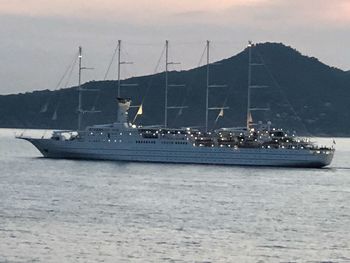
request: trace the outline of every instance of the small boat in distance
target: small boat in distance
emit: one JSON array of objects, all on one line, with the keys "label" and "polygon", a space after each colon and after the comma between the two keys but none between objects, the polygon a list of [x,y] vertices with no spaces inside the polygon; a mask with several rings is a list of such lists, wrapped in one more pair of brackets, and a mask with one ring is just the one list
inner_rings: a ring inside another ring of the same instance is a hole
[{"label": "small boat in distance", "polygon": [[[247,126],[243,128],[225,128],[209,131],[208,126],[208,100],[209,78],[207,74],[206,119],[205,129],[191,128],[169,128],[167,124],[167,111],[172,107],[167,107],[167,91],[168,87],[167,74],[167,67],[170,63],[166,56],[165,113],[164,127],[147,127],[137,126],[129,122],[128,113],[131,103],[130,99],[120,97],[120,77],[118,73],[118,91],[117,102],[119,107],[116,122],[110,124],[89,126],[81,130],[81,119],[83,114],[81,93],[82,89],[80,81],[81,71],[81,48],[79,48],[79,84],[78,131],[54,131],[51,138],[34,138],[23,136],[16,137],[30,142],[47,158],[85,159],[148,162],[232,165],[321,168],[330,164],[335,151],[333,147],[320,147],[308,139],[302,139],[286,133],[281,129],[272,128],[270,121],[265,125],[261,123],[253,125],[251,115],[250,95],[251,89],[257,88],[251,84],[251,52],[252,44],[249,42],[249,65],[247,119]],[[209,72],[209,40],[207,46],[207,72]],[[224,108],[220,108],[219,115],[223,113]],[[142,114],[142,104],[138,113]],[[168,41],[165,46],[168,48]]]}]

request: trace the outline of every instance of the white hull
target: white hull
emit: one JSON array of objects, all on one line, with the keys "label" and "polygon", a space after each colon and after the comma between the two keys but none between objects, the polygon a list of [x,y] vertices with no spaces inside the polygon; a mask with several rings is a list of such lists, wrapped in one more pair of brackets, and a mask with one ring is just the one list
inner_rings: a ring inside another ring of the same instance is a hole
[{"label": "white hull", "polygon": [[83,159],[103,160],[126,161],[170,163],[210,164],[223,165],[238,165],[261,166],[298,167],[313,167],[318,168],[326,166],[331,163],[333,156],[333,151],[326,153],[323,152],[319,153],[305,149],[271,149],[249,148],[240,148],[236,149],[224,147],[195,147],[190,144],[180,145],[164,145],[160,143],[140,145],[126,143],[102,142],[68,141],[57,141],[49,139],[43,139],[23,138],[35,145],[44,156],[50,158]]}]

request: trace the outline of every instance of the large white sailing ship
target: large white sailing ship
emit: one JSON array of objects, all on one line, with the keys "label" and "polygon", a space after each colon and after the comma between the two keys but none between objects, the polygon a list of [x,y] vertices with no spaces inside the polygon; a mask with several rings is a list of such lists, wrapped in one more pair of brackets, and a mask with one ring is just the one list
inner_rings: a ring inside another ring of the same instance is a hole
[{"label": "large white sailing ship", "polygon": [[[104,125],[93,125],[81,130],[81,119],[84,112],[82,108],[81,95],[82,89],[80,81],[81,71],[81,48],[79,48],[79,106],[78,131],[54,131],[50,138],[34,138],[22,135],[17,137],[29,141],[42,153],[44,157],[53,158],[82,159],[170,163],[212,164],[225,165],[271,166],[288,167],[307,167],[320,168],[330,164],[335,151],[333,147],[320,147],[308,140],[289,135],[280,129],[272,128],[270,123],[266,124],[253,125],[251,118],[250,91],[257,86],[251,85],[251,50],[252,46],[250,42],[249,51],[249,69],[247,115],[247,126],[243,128],[223,128],[211,131],[208,128],[208,111],[214,108],[209,108],[209,94],[208,90],[212,87],[207,78],[206,115],[205,129],[193,128],[169,128],[167,124],[167,111],[171,108],[167,106],[167,91],[168,87],[167,74],[168,59],[166,55],[165,116],[164,125],[160,127],[147,127],[137,126],[129,122],[128,113],[131,101],[120,97],[120,54],[118,58],[118,95],[117,100],[119,108],[116,122]],[[207,70],[209,73],[209,42],[207,42]],[[141,104],[137,114],[142,114],[142,106]],[[219,115],[223,113],[224,108],[221,106]],[[168,48],[168,41],[165,46]]]}]

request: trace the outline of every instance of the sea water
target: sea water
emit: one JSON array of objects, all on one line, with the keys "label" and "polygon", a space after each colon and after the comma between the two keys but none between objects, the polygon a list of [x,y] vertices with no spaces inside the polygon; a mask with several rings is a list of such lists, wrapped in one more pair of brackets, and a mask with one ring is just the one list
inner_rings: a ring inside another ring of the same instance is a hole
[{"label": "sea water", "polygon": [[[40,153],[28,142],[14,138],[14,132],[10,130],[0,130],[0,262],[350,262],[350,139],[336,139],[336,154],[330,167],[322,169],[267,168],[140,163],[95,161],[54,160],[42,158]],[[321,143],[330,144],[333,139],[322,139]]]}]

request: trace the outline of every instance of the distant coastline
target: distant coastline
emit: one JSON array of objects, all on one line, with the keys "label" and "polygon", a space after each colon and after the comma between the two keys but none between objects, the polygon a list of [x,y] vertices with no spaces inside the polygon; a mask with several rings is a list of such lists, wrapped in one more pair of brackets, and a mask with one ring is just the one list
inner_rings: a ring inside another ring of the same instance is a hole
[{"label": "distant coastline", "polygon": [[[255,117],[255,120],[272,121],[273,125],[291,132],[295,130],[298,135],[330,137],[350,137],[350,113],[348,106],[350,95],[350,76],[348,72],[325,65],[315,58],[304,56],[294,49],[279,43],[258,44],[255,48],[266,65],[268,72],[255,72],[257,77],[254,81],[269,86],[266,93],[257,96],[255,103],[262,106],[268,106],[270,111],[260,116]],[[0,127],[40,129],[76,129],[77,117],[77,87],[51,91],[47,90],[0,96]],[[229,88],[215,91],[212,104],[221,104],[225,101],[228,108],[222,118],[214,122],[216,116],[210,116],[211,128],[244,126],[246,111],[247,67],[247,52],[245,50],[234,56],[220,61],[220,65],[212,67],[211,81],[216,84],[225,84]],[[184,71],[173,71],[169,73],[169,78],[174,84],[183,83],[187,87],[183,91],[170,94],[172,104],[182,104],[189,107],[181,111],[173,111],[169,117],[169,126],[176,127],[203,126],[205,119],[205,66]],[[163,117],[163,101],[164,73],[131,78],[121,81],[125,84],[137,83],[139,88],[125,89],[122,95],[131,98],[136,106],[143,100],[143,115],[138,117],[136,121],[136,125],[154,125],[162,123]],[[101,113],[84,115],[84,125],[108,123],[115,121],[117,109],[116,101],[109,99],[115,96],[116,81],[112,80],[87,82],[82,86],[87,89],[100,89],[99,94],[90,92],[84,96],[85,108],[101,110]],[[137,109],[131,109],[129,120],[133,120]],[[46,103],[46,110],[42,110]],[[58,115],[53,119],[54,113]]]}]

